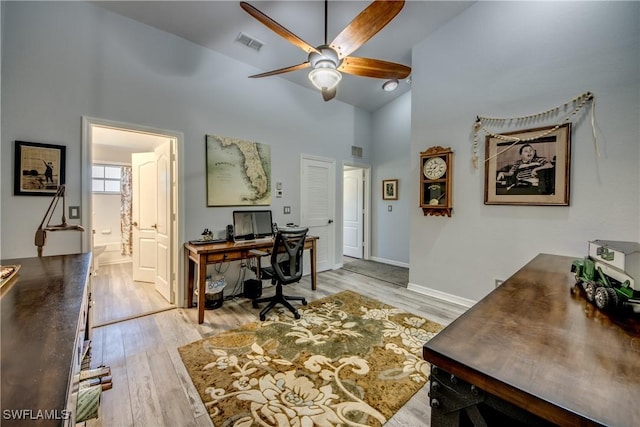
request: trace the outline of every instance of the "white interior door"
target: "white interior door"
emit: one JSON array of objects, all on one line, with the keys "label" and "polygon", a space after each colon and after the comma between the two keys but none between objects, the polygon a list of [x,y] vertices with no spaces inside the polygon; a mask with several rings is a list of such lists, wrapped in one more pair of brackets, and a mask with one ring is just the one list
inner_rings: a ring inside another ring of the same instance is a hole
[{"label": "white interior door", "polygon": [[[335,161],[331,159],[323,159],[303,155],[301,161],[301,226],[309,227],[309,234],[319,237],[316,250],[316,266],[318,272],[331,269],[334,263],[335,231],[334,221],[335,211]],[[305,272],[309,270],[305,264]]]},{"label": "white interior door", "polygon": [[363,210],[364,190],[363,173],[360,168],[344,170],[343,185],[343,255],[361,259],[363,256],[363,241],[364,219]]},{"label": "white interior door", "polygon": [[174,302],[174,295],[172,295],[170,272],[171,272],[171,231],[172,225],[171,220],[172,204],[171,195],[172,197],[171,152],[171,141],[167,141],[154,150],[157,176],[157,197],[156,202],[157,221],[155,241],[156,266],[155,287],[158,292],[169,302]]},{"label": "white interior door", "polygon": [[157,177],[155,152],[147,153],[132,153],[132,198],[133,250],[132,258],[133,264],[133,277],[134,281],[155,282],[156,274],[156,243],[157,211]]}]

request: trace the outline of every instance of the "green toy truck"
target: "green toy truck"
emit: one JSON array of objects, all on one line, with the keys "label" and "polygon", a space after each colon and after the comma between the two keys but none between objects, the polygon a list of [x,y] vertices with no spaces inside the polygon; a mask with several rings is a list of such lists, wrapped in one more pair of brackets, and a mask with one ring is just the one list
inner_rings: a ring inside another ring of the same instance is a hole
[{"label": "green toy truck", "polygon": [[592,302],[601,310],[615,310],[620,308],[624,305],[632,305],[633,312],[640,312],[640,289],[637,288],[635,279],[640,279],[640,244],[632,242],[596,240],[589,242],[589,254],[584,259],[572,261],[571,270],[574,274],[577,284],[583,288],[587,299]]}]

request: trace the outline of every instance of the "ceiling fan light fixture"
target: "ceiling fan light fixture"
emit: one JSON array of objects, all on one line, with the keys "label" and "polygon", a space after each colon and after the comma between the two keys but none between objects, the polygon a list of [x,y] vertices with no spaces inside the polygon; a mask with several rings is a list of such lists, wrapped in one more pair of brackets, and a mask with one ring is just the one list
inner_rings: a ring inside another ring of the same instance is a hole
[{"label": "ceiling fan light fixture", "polygon": [[382,89],[387,92],[391,92],[395,90],[396,90],[399,85],[399,81],[396,79],[386,81],[382,86]]},{"label": "ceiling fan light fixture", "polygon": [[[311,67],[312,71],[308,75],[309,79],[316,88],[322,91],[322,97],[326,102],[336,97],[336,87],[342,79],[342,73],[357,76],[379,78],[391,77],[406,78],[411,72],[411,68],[404,65],[377,59],[349,56],[386,26],[403,8],[405,1],[373,1],[364,9],[329,43],[327,36],[327,30],[328,0],[324,0],[324,44],[315,47],[309,44],[262,12],[244,0],[240,2],[241,8],[258,21],[290,43],[309,54],[306,62],[291,66],[251,76],[251,78],[272,76]],[[395,86],[399,85],[396,79]]]},{"label": "ceiling fan light fixture", "polygon": [[342,74],[334,68],[326,68],[323,67],[314,69],[310,72],[308,76],[310,80],[315,87],[320,90],[330,90],[336,87],[342,78]]}]

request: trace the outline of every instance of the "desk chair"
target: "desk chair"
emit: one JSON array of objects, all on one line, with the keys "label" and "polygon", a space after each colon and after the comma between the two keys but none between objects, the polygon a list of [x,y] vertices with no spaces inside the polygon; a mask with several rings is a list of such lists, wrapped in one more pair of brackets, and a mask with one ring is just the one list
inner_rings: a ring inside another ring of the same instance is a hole
[{"label": "desk chair", "polygon": [[[276,285],[276,296],[257,299],[252,302],[254,308],[259,308],[258,304],[264,302],[270,302],[260,313],[260,320],[264,321],[267,313],[278,303],[283,305],[289,309],[294,315],[296,319],[300,319],[300,313],[288,302],[292,300],[301,301],[303,305],[307,305],[307,301],[304,297],[283,295],[282,289],[283,285],[299,282],[302,277],[303,271],[303,257],[304,243],[308,228],[287,228],[278,230],[270,256],[271,265],[260,269],[260,280],[271,279],[272,284]],[[251,251],[258,256],[263,256],[270,255],[266,252],[258,251]]]}]

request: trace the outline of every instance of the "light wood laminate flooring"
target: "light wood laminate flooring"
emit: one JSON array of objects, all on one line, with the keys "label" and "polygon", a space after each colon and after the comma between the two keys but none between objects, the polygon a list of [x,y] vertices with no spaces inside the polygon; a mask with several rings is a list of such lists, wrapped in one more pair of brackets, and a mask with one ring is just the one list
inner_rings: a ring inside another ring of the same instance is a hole
[{"label": "light wood laminate flooring", "polygon": [[[106,365],[111,367],[113,389],[103,392],[100,418],[88,421],[87,426],[121,427],[132,426],[213,426],[211,421],[188,375],[177,350],[181,346],[258,319],[259,310],[253,309],[250,300],[242,298],[224,301],[222,308],[206,310],[204,324],[197,325],[197,308],[174,309],[93,328],[91,367]],[[291,295],[301,295],[312,301],[345,290],[352,290],[445,325],[449,323],[461,314],[460,309],[435,303],[428,297],[370,277],[340,269],[318,273],[317,291],[311,291],[308,275],[299,283],[286,286],[285,293]],[[408,427],[429,425],[430,415],[426,385],[387,423],[386,427]],[[96,293],[96,304],[117,305],[120,298],[115,297],[104,301],[99,301]],[[270,286],[263,289],[263,296],[274,294],[274,288]],[[111,271],[109,275],[117,275],[117,271]],[[113,283],[119,279],[111,277]]]},{"label": "light wood laminate flooring", "polygon": [[94,326],[100,326],[148,314],[175,308],[175,306],[169,302],[156,291],[153,283],[134,281],[132,275],[132,262],[107,265],[101,265],[92,278],[93,306],[94,312],[93,316]]}]

